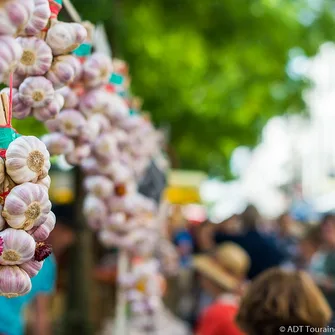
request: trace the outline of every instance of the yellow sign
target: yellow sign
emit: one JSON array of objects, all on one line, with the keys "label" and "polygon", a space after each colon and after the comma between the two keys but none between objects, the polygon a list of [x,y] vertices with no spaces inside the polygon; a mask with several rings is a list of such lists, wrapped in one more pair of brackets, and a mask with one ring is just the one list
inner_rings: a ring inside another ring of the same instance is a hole
[{"label": "yellow sign", "polygon": [[181,204],[200,203],[201,201],[200,196],[197,187],[178,187],[172,186],[167,188],[166,187],[164,194],[164,199],[174,204]]}]

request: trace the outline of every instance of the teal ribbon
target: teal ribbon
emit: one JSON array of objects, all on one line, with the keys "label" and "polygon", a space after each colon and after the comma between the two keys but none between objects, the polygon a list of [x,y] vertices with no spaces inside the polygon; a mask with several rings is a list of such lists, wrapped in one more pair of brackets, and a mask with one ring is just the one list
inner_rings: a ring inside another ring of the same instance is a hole
[{"label": "teal ribbon", "polygon": [[7,149],[10,143],[16,139],[17,138],[21,136],[21,135],[17,133],[14,129],[10,128],[0,128],[0,149]]},{"label": "teal ribbon", "polygon": [[73,51],[73,55],[74,54],[79,57],[82,57],[90,55],[92,50],[92,45],[88,43],[82,43],[78,48]]},{"label": "teal ribbon", "polygon": [[62,0],[54,0],[55,2],[61,5],[62,5]]},{"label": "teal ribbon", "polygon": [[109,82],[114,85],[122,85],[124,82],[124,77],[121,75],[114,73],[113,73],[110,78],[110,81]]}]

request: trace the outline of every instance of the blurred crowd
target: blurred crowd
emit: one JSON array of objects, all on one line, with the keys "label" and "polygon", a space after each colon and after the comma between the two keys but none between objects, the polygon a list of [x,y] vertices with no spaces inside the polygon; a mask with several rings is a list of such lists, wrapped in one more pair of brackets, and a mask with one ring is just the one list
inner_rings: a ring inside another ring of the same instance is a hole
[{"label": "blurred crowd", "polygon": [[197,335],[236,335],[240,334],[261,335],[288,334],[292,332],[306,334],[309,326],[315,334],[335,334],[335,324],[332,320],[332,315],[335,310],[335,215],[327,213],[319,223],[310,224],[295,222],[289,213],[282,214],[277,220],[268,221],[263,219],[255,207],[249,205],[242,214],[233,214],[228,218],[217,224],[207,221],[196,225],[183,218],[181,205],[175,207],[169,221],[169,233],[179,253],[181,270],[178,277],[170,281],[167,302],[170,309],[177,312],[178,316],[187,321]]}]

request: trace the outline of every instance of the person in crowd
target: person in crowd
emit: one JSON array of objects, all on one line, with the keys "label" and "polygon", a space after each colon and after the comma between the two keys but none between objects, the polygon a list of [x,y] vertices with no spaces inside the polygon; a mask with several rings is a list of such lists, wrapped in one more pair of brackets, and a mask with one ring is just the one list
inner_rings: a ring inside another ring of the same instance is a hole
[{"label": "person in crowd", "polygon": [[260,215],[255,207],[251,205],[249,205],[241,216],[244,232],[237,235],[230,235],[219,232],[215,233],[214,237],[217,244],[220,244],[226,241],[231,241],[241,246],[247,252],[251,259],[251,266],[248,275],[250,280],[262,272],[269,268],[280,265],[285,259],[284,253],[280,250],[275,241],[270,235],[264,233],[259,229],[262,223]]},{"label": "person in crowd", "polygon": [[193,235],[194,243],[194,254],[202,253],[210,250],[214,248],[215,246],[212,236],[213,236],[214,226],[214,224],[207,220],[196,227],[194,231],[194,237]]},{"label": "person in crowd", "polygon": [[[297,333],[302,334],[308,334],[313,328],[313,334],[321,334],[327,326],[331,317],[331,310],[318,287],[314,283],[310,276],[305,271],[289,271],[277,268],[273,268],[268,270],[260,275],[250,284],[246,293],[242,299],[239,311],[236,319],[239,326],[244,330],[247,335],[276,335]],[[303,327],[297,330],[297,326]]]},{"label": "person in crowd", "polygon": [[200,282],[204,290],[213,297],[213,302],[201,312],[196,329],[196,335],[241,335],[242,333],[236,324],[235,319],[239,306],[239,300],[247,272],[250,265],[250,260],[248,254],[240,247],[234,243],[230,242],[226,242],[215,250],[213,254],[206,254],[195,256],[193,263],[194,269],[200,274]]},{"label": "person in crowd", "polygon": [[[32,335],[52,335],[50,311],[51,298],[55,290],[57,274],[57,269],[56,262],[66,248],[73,242],[74,234],[61,217],[57,217],[57,223],[54,229],[51,233],[47,242],[52,244],[53,248],[53,253],[45,260],[42,268],[38,274],[32,278],[32,289],[27,295],[15,298],[0,297],[0,335],[23,335],[25,332],[26,324],[24,315],[25,309],[29,306],[29,310],[32,314]],[[61,211],[54,207],[55,214]]]},{"label": "person in crowd", "polygon": [[301,239],[298,243],[297,248],[297,254],[290,260],[286,260],[281,266],[282,268],[287,269],[306,270],[304,271],[310,272],[311,266],[315,257],[317,256],[322,245],[322,241],[319,227],[313,227],[307,230]]},{"label": "person in crowd", "polygon": [[292,218],[289,213],[284,213],[278,218],[277,223],[277,230],[275,234],[275,239],[278,245],[279,249],[283,252],[285,257],[287,261],[294,259],[297,255],[298,249],[297,245],[298,241],[296,237],[293,233],[294,222]]}]

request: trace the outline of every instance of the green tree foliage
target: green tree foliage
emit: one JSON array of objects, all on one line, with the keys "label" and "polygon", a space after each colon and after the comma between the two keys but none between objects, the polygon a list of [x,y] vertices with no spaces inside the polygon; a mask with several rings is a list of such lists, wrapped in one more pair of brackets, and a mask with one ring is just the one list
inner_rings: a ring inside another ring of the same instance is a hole
[{"label": "green tree foliage", "polygon": [[332,39],[334,32],[334,1],[330,0],[79,0],[72,0],[82,17],[95,22],[104,22],[116,56],[125,59],[130,65],[133,93],[144,98],[144,109],[150,111],[157,125],[169,125],[171,132],[171,142],[184,168],[199,168],[218,174],[228,174],[227,163],[232,150],[239,145],[253,145],[257,142],[262,127],[271,116],[289,112],[300,112],[304,110],[301,93],[305,83],[289,76],[287,72],[287,64],[294,55],[301,53],[309,56],[315,54],[321,43]]}]

